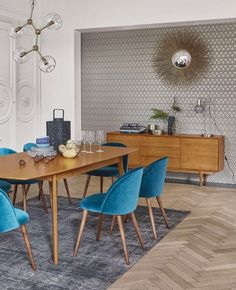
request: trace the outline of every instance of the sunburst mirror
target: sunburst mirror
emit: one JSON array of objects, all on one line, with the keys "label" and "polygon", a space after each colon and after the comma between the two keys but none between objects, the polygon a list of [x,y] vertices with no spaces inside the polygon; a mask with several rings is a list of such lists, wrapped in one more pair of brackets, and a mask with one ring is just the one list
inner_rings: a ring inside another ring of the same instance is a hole
[{"label": "sunburst mirror", "polygon": [[191,81],[198,76],[200,72],[206,70],[209,60],[209,52],[207,47],[197,34],[189,33],[178,32],[178,33],[169,34],[162,42],[158,44],[155,50],[152,60],[152,65],[155,73],[163,82],[171,84],[179,84]]}]

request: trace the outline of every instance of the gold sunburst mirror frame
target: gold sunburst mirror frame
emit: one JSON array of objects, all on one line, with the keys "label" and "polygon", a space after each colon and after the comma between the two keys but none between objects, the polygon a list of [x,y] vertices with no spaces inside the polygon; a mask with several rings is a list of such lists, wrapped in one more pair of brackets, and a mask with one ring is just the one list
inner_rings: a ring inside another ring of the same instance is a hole
[{"label": "gold sunburst mirror frame", "polygon": [[210,54],[208,48],[204,42],[197,34],[188,32],[179,32],[175,33],[169,34],[156,46],[154,54],[152,58],[152,66],[156,75],[165,83],[175,85],[181,84],[185,83],[190,82],[195,79],[199,74],[207,69],[210,59]]}]

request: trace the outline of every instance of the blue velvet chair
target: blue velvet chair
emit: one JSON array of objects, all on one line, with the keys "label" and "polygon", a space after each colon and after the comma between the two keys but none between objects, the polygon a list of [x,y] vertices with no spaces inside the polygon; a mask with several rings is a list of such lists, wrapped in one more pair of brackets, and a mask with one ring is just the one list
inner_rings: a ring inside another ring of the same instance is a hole
[{"label": "blue velvet chair", "polygon": [[129,264],[129,259],[125,236],[122,219],[122,216],[130,214],[136,232],[140,243],[143,249],[143,241],[139,229],[135,216],[134,212],[137,206],[143,170],[141,167],[139,167],[128,172],[119,178],[114,182],[106,193],[100,193],[91,195],[87,197],[80,202],[80,206],[83,210],[83,214],[81,223],[74,252],[74,256],[76,256],[79,248],[82,236],[89,211],[99,214],[99,221],[97,235],[97,240],[99,240],[102,226],[103,219],[104,215],[111,215],[117,219],[122,241],[126,263]]},{"label": "blue velvet chair", "polygon": [[[15,205],[18,187],[20,184],[22,187],[22,196],[23,208],[25,212],[27,208],[26,199],[27,195],[30,185],[34,184],[38,184],[39,189],[39,193],[42,198],[43,206],[43,207],[46,213],[47,211],[48,213],[46,201],[42,186],[42,181],[38,180],[29,180],[25,181],[19,180],[8,180],[6,181],[13,185],[14,185],[13,200],[13,204]],[[16,154],[17,152],[11,149],[7,148],[0,148],[0,156],[3,156],[12,154]]]},{"label": "blue velvet chair", "polygon": [[[108,166],[92,171],[87,173],[87,179],[84,191],[82,198],[86,198],[85,197],[87,193],[88,187],[92,176],[96,176],[100,177],[100,191],[102,194],[103,190],[103,178],[106,177],[111,177],[113,184],[114,178],[115,177],[119,177],[118,165],[116,164]],[[105,146],[124,147],[128,147],[127,146],[121,143],[113,142],[110,143],[106,143],[102,145]],[[127,155],[123,157],[123,164],[124,172],[125,174],[128,170],[128,155]]]},{"label": "blue velvet chair", "polygon": [[[32,143],[32,142],[30,143],[26,143],[23,147],[23,151],[26,152],[31,151],[32,146],[33,147],[37,147],[36,143]],[[70,204],[71,202],[71,200],[69,188],[68,184],[67,179],[63,179],[64,184],[68,198]],[[39,195],[39,200],[40,198],[40,193]]]},{"label": "blue velvet chair", "polygon": [[4,233],[20,228],[23,238],[24,239],[27,252],[31,265],[32,268],[35,272],[36,268],[35,261],[34,261],[29,241],[25,224],[29,221],[29,217],[27,213],[19,209],[14,208],[8,196],[4,191],[0,189],[0,211],[1,215],[0,222],[0,233]]},{"label": "blue velvet chair", "polygon": [[11,184],[9,182],[2,180],[0,180],[0,190],[1,188],[4,192],[8,193],[9,192],[11,188]]},{"label": "blue velvet chair", "polygon": [[156,198],[158,203],[165,222],[167,228],[169,228],[168,222],[167,219],[165,212],[160,196],[163,190],[163,186],[164,186],[167,168],[168,159],[169,158],[165,157],[152,163],[144,169],[140,191],[140,195],[138,195],[142,198],[145,198],[147,203],[150,219],[151,224],[154,238],[157,239],[157,237],[154,220],[152,208],[151,203],[151,198]]}]

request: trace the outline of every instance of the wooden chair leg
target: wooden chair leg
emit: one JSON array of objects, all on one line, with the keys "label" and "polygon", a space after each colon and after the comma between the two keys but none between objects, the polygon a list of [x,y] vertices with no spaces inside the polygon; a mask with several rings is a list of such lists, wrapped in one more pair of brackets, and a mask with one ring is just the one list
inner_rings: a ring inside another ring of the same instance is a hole
[{"label": "wooden chair leg", "polygon": [[165,211],[164,207],[163,206],[162,201],[160,197],[156,197],[157,201],[159,205],[159,207],[161,211],[163,217],[167,228],[169,229],[169,226]]},{"label": "wooden chair leg", "polygon": [[103,177],[101,175],[100,180],[100,192],[103,193]]},{"label": "wooden chair leg", "polygon": [[122,218],[119,214],[117,217],[119,229],[121,237],[123,249],[124,251],[125,260],[127,265],[129,265],[129,259],[128,250],[127,248],[125,235],[123,225]]},{"label": "wooden chair leg", "polygon": [[74,252],[74,256],[76,256],[79,248],[80,244],[84,229],[88,215],[88,211],[86,210],[84,210],[79,231],[77,238],[77,240]]},{"label": "wooden chair leg", "polygon": [[112,175],[111,180],[112,185],[114,182],[114,177]]},{"label": "wooden chair leg", "polygon": [[82,198],[85,198],[87,193],[88,187],[90,182],[91,176],[89,175],[88,174],[85,187],[84,192]]},{"label": "wooden chair leg", "polygon": [[101,230],[102,230],[102,226],[104,215],[103,214],[99,214],[99,220],[97,233],[96,240],[99,241],[100,240]]},{"label": "wooden chair leg", "polygon": [[17,184],[15,185],[14,186],[13,199],[13,205],[15,206],[17,194],[18,186]]},{"label": "wooden chair leg", "polygon": [[113,216],[112,218],[112,222],[110,228],[110,235],[112,235],[113,230],[117,221],[117,216]]},{"label": "wooden chair leg", "polygon": [[31,263],[31,268],[32,266],[33,271],[36,271],[36,266],[33,256],[29,240],[26,227],[25,225],[21,225],[21,228],[20,226],[21,231],[25,244],[30,263]]},{"label": "wooden chair leg", "polygon": [[42,201],[43,207],[46,213],[48,213],[48,211],[46,199],[43,189],[43,183],[44,182],[40,181],[38,183],[40,198]]},{"label": "wooden chair leg", "polygon": [[154,239],[157,240],[157,236],[155,226],[153,214],[151,203],[150,198],[146,198],[146,200],[148,208],[149,215],[152,228]]},{"label": "wooden chair leg", "polygon": [[30,184],[26,186],[26,196],[28,193],[30,188]]},{"label": "wooden chair leg", "polygon": [[26,197],[26,185],[24,184],[22,184],[22,196],[23,210],[26,211],[27,210]]},{"label": "wooden chair leg", "polygon": [[144,244],[140,231],[136,218],[134,213],[135,212],[131,213],[131,219],[135,229],[137,235],[141,246],[143,250],[144,248]]},{"label": "wooden chair leg", "polygon": [[66,191],[68,199],[70,204],[72,204],[70,193],[68,184],[67,179],[63,179],[64,184]]}]

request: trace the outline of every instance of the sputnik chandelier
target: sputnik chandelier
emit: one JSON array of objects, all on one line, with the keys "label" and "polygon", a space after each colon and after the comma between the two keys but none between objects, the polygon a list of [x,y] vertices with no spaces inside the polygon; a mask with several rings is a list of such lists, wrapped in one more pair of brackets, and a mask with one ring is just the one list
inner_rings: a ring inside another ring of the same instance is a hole
[{"label": "sputnik chandelier", "polygon": [[26,23],[20,26],[10,28],[9,33],[10,37],[15,39],[21,37],[24,33],[24,29],[26,26],[30,26],[34,29],[36,38],[35,43],[31,49],[27,50],[23,48],[16,49],[13,54],[14,58],[17,63],[22,64],[28,61],[30,52],[37,52],[40,58],[39,65],[40,70],[47,73],[51,72],[55,69],[56,65],[55,59],[51,56],[43,56],[39,49],[39,38],[43,30],[47,29],[58,30],[62,25],[62,21],[61,17],[57,14],[51,13],[46,16],[45,21],[45,25],[41,28],[37,28],[34,23],[33,18],[34,9],[36,4],[36,0],[30,0],[31,7],[30,16]]}]

